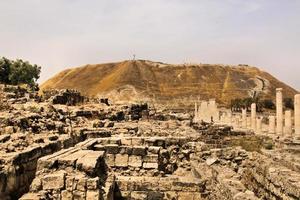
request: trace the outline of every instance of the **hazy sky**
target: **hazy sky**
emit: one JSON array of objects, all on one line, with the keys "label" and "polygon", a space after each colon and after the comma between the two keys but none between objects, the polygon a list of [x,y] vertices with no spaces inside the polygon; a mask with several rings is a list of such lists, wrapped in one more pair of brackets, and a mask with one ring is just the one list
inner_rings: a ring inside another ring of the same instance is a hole
[{"label": "hazy sky", "polygon": [[42,66],[41,82],[52,76],[63,69],[90,63],[99,63],[131,59],[133,54],[136,54],[138,59],[145,59],[173,63],[180,63],[187,62],[200,63],[247,64],[257,66],[271,73],[276,77],[300,90],[300,0],[0,0],[0,56],[4,56],[12,59],[21,58]]}]

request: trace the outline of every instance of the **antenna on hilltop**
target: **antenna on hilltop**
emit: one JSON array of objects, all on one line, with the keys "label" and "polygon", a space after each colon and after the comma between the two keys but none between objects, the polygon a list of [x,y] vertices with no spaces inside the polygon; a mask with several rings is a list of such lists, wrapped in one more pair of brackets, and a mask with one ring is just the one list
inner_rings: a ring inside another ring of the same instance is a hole
[{"label": "antenna on hilltop", "polygon": [[137,55],[133,54],[133,61],[135,61],[136,56]]}]

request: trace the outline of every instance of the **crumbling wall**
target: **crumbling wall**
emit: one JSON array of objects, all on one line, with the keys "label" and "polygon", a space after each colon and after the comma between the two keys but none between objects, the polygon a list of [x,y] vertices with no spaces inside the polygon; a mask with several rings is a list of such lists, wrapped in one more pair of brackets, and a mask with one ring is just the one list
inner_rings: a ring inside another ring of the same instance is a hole
[{"label": "crumbling wall", "polygon": [[84,102],[84,96],[81,95],[79,91],[75,90],[66,89],[62,90],[49,90],[43,91],[43,98],[44,100],[48,100],[54,104],[62,104],[66,105],[66,104],[70,105],[74,105],[79,104]]}]

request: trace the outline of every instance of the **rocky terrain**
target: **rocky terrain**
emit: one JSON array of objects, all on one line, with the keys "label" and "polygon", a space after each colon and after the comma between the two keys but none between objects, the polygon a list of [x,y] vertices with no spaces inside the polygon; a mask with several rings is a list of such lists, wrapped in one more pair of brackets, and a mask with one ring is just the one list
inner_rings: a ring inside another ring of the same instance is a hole
[{"label": "rocky terrain", "polygon": [[61,72],[41,85],[41,90],[56,89],[75,89],[79,91],[84,95],[106,97],[115,102],[133,102],[146,101],[153,104],[163,105],[172,108],[180,108],[192,105],[200,97],[202,99],[215,98],[217,102],[226,105],[230,103],[231,99],[238,98],[252,97],[255,94],[259,94],[261,98],[275,99],[275,88],[283,88],[287,97],[293,97],[297,91],[281,82],[268,73],[260,70],[258,68],[245,65],[234,66],[201,64],[187,64],[177,65],[141,60],[127,61],[115,63],[110,63],[94,65],[87,65],[82,67],[69,69]]},{"label": "rocky terrain", "polygon": [[250,130],[242,129],[232,120],[227,123],[194,123],[193,113],[185,112],[176,113],[164,110],[155,109],[147,104],[112,104],[103,99],[98,101],[82,96],[79,92],[72,90],[54,90],[46,92],[42,97],[15,86],[1,86],[0,141],[0,199],[7,200],[14,199],[29,200],[56,199],[54,200],[81,199],[93,200],[98,199],[144,199],[195,200],[200,199],[217,200],[232,199],[236,200],[249,199],[290,199],[295,200],[300,198],[300,141],[271,134],[258,134]]}]

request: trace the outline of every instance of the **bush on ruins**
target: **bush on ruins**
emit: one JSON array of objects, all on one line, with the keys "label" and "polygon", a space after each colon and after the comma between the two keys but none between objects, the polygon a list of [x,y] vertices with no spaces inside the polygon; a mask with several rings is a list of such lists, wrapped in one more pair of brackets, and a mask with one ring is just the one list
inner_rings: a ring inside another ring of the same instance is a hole
[{"label": "bush on ruins", "polygon": [[28,61],[24,61],[20,59],[15,60],[10,60],[4,57],[0,59],[0,83],[7,84],[15,85],[24,84],[28,84],[31,88],[35,88],[37,85],[36,81],[37,81],[40,76],[41,68],[40,66],[30,64]]}]

